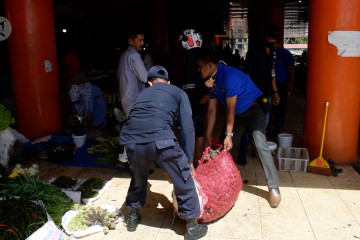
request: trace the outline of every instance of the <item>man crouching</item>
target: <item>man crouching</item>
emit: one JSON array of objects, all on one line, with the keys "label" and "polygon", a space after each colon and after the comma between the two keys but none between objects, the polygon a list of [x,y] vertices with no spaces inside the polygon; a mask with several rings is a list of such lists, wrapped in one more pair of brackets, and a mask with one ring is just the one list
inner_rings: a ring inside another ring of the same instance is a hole
[{"label": "man crouching", "polygon": [[[148,79],[150,87],[142,91],[136,99],[130,112],[129,116],[120,133],[120,144],[126,146],[132,176],[126,199],[126,206],[130,210],[126,224],[128,231],[135,231],[141,219],[140,215],[138,210],[142,208],[146,201],[147,183],[149,171],[153,160],[166,172],[173,184],[178,206],[179,215],[186,220],[186,229],[185,240],[193,240],[198,239],[206,235],[207,231],[207,225],[197,223],[197,219],[200,215],[200,205],[193,177],[194,172],[193,163],[193,158],[195,142],[195,136],[193,122],[191,116],[192,112],[190,103],[186,93],[182,89],[170,84],[167,70],[161,66],[154,66],[149,70]],[[179,141],[177,139],[172,129],[176,122],[178,127]]]}]

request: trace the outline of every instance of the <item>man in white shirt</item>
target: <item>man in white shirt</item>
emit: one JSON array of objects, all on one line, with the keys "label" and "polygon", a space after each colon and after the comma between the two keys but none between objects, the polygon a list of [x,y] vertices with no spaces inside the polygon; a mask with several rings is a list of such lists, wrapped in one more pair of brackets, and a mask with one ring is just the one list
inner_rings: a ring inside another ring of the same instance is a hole
[{"label": "man in white shirt", "polygon": [[[119,87],[120,99],[123,111],[127,119],[133,104],[136,98],[140,92],[146,88],[147,78],[148,73],[144,65],[140,52],[142,51],[144,43],[144,34],[137,32],[133,32],[128,34],[128,47],[126,51],[121,55],[118,68],[116,75],[119,81]],[[126,147],[123,152],[119,154],[119,162],[125,163],[128,161],[126,153]]]},{"label": "man in white shirt", "polygon": [[141,91],[146,88],[147,76],[148,72],[145,68],[144,63],[139,52],[143,50],[142,49],[144,44],[144,34],[140,33],[130,33],[128,36],[128,47],[126,51],[121,55],[117,72],[117,77],[119,81],[119,87],[121,104],[126,117],[128,117],[131,108],[136,98]]}]

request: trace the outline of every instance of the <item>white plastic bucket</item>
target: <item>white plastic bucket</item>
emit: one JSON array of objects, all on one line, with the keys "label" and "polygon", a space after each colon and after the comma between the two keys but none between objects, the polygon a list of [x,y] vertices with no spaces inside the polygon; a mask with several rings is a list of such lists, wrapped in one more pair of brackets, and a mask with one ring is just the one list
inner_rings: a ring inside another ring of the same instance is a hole
[{"label": "white plastic bucket", "polygon": [[279,147],[285,148],[288,147],[292,147],[293,134],[292,136],[292,134],[284,133],[280,133],[282,134],[278,134],[278,139]]},{"label": "white plastic bucket", "polygon": [[269,148],[269,150],[270,150],[273,157],[274,157],[276,152],[277,146],[278,145],[274,142],[272,142],[268,141],[267,144]]},{"label": "white plastic bucket", "polygon": [[84,134],[86,135],[77,136],[73,134],[72,135],[73,143],[75,144],[77,148],[78,148],[82,147],[85,143],[86,137],[88,135]]},{"label": "white plastic bucket", "polygon": [[270,151],[275,151],[277,148],[277,144],[274,142],[269,142],[268,140],[267,144],[269,148]]}]

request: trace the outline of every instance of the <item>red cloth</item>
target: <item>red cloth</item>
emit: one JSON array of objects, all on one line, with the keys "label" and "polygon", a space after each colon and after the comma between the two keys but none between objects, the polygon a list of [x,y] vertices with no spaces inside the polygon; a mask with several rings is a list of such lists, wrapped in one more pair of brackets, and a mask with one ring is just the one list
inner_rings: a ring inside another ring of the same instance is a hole
[{"label": "red cloth", "polygon": [[81,64],[80,60],[73,52],[69,51],[65,51],[62,56],[63,72],[63,76],[69,78],[73,76],[81,70]]}]

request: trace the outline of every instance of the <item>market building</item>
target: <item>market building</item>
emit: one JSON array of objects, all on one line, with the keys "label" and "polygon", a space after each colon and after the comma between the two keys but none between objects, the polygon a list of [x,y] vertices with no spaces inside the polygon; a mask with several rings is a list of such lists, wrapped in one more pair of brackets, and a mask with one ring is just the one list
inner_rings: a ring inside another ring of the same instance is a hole
[{"label": "market building", "polygon": [[[248,203],[233,209],[243,222],[250,221],[250,223],[236,223],[257,233],[239,232],[234,224],[231,213],[214,225],[213,230],[207,235],[207,239],[237,239],[282,239],[320,239],[333,239],[331,234],[340,234],[331,231],[319,230],[325,222],[333,229],[348,229],[341,232],[351,237],[360,237],[360,213],[358,196],[360,191],[358,168],[359,155],[360,95],[360,10],[358,1],[324,0],[309,1],[285,0],[195,1],[188,3],[179,0],[129,1],[18,0],[0,0],[0,54],[1,102],[9,108],[16,120],[14,128],[29,139],[50,134],[63,134],[67,118],[60,92],[62,87],[60,80],[62,50],[73,50],[81,60],[81,70],[85,72],[85,77],[108,93],[107,103],[117,102],[117,86],[115,73],[119,57],[124,48],[124,33],[131,28],[141,26],[145,30],[145,40],[156,63],[163,65],[169,70],[170,75],[179,71],[178,60],[181,56],[176,46],[178,33],[187,28],[195,28],[201,32],[206,46],[214,48],[231,46],[233,53],[237,48],[241,56],[245,55],[249,45],[258,43],[263,35],[266,26],[272,24],[279,26],[284,40],[295,38],[307,38],[307,44],[291,45],[295,55],[300,56],[299,47],[306,53],[306,61],[300,57],[297,75],[298,96],[293,96],[291,103],[294,108],[288,110],[285,130],[294,135],[293,146],[307,149],[310,159],[318,158],[320,149],[324,157],[344,169],[338,178],[301,173],[280,172],[280,184],[289,184],[290,189],[283,187],[284,208],[272,211],[264,210],[263,175],[257,169],[259,163],[255,161],[248,166],[239,168],[243,178],[250,180],[250,186],[245,186],[238,200],[256,202],[255,206]],[[164,201],[165,211],[154,212],[155,216],[161,216],[162,222],[151,224],[152,219],[147,219],[148,225],[134,235],[141,239],[179,238],[180,219],[173,225],[169,224],[171,204],[155,193],[155,201]],[[102,203],[114,202],[121,207],[126,186],[115,197],[107,193],[101,199]],[[286,233],[269,223],[278,221],[272,218],[275,214],[282,222],[289,221],[294,228],[288,227]],[[91,169],[85,174],[61,165],[59,172],[64,173],[69,171],[84,177],[97,174],[99,170]],[[323,201],[334,207],[335,211],[317,211],[322,206],[308,203],[308,199]],[[153,186],[170,191],[169,185],[156,181],[163,176],[156,168]],[[56,168],[53,163],[43,163],[48,169],[43,171],[41,176],[47,180]],[[121,178],[127,176],[124,172],[119,173],[107,168],[103,176],[109,180],[112,174]],[[115,179],[116,186],[128,185],[126,179]],[[119,236],[113,233],[99,239],[111,239]],[[341,212],[341,219],[347,219],[347,225],[335,217]],[[324,125],[325,102],[329,103]],[[228,233],[221,229],[230,226]],[[111,186],[112,193],[119,190]],[[337,220],[329,224],[329,218]],[[308,196],[318,194],[314,199]],[[329,200],[336,197],[335,203]],[[286,216],[286,212],[295,217]],[[121,228],[116,233],[126,230]],[[244,214],[251,216],[248,220]]]}]

